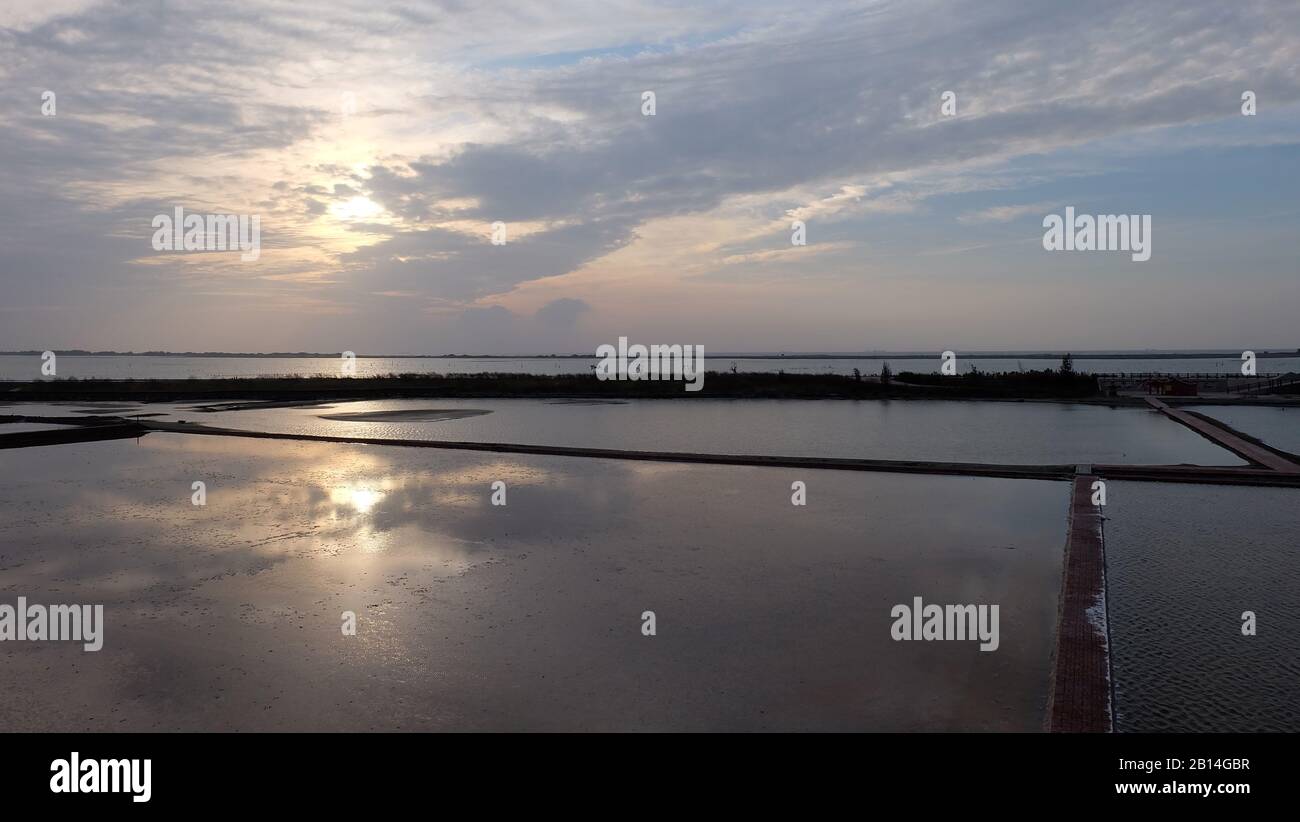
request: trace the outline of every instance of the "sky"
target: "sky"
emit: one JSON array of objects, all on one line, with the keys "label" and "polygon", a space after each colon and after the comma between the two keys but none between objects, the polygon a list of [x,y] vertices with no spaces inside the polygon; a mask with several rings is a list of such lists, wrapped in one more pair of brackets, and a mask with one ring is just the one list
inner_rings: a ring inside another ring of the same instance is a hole
[{"label": "sky", "polygon": [[[1300,348],[1300,5],[1291,0],[828,2],[586,0],[533,2],[98,2],[94,0],[3,0],[0,24],[0,350],[353,351],[373,353],[582,353],[616,341],[702,345],[713,351],[1252,349]],[[1136,263],[1127,252],[1044,250],[1043,219],[1070,206],[1079,214],[1150,214],[1152,258]],[[259,215],[261,254],[154,250],[154,216],[187,213]],[[803,222],[806,244],[792,244],[794,221]],[[1255,115],[1243,115],[1244,92],[1254,92]],[[493,223],[505,224],[505,244],[493,244]]]}]

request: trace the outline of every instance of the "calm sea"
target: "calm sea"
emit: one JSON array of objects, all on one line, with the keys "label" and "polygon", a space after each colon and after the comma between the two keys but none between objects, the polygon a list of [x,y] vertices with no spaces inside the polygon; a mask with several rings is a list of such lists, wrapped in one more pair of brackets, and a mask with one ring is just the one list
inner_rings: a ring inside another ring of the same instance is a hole
[{"label": "calm sea", "polygon": [[[57,378],[168,379],[340,374],[340,357],[282,357],[92,356],[61,355],[57,360]],[[475,374],[494,373],[523,373],[541,375],[590,374],[596,363],[596,358],[550,357],[358,357],[355,364],[357,377],[402,373]],[[828,359],[805,357],[758,358],[720,355],[706,358],[707,370],[758,373],[764,372],[852,374],[855,368],[865,375],[878,374],[886,361],[894,371],[938,372],[940,357],[910,355]],[[1240,373],[1240,352],[1228,352],[1208,358],[1075,358],[1076,370],[1092,373]],[[987,373],[1058,368],[1059,359],[1015,357],[964,356],[957,351],[959,373],[974,367]],[[42,380],[40,355],[0,355],[0,380]],[[1300,356],[1257,360],[1259,374],[1300,372]]]}]

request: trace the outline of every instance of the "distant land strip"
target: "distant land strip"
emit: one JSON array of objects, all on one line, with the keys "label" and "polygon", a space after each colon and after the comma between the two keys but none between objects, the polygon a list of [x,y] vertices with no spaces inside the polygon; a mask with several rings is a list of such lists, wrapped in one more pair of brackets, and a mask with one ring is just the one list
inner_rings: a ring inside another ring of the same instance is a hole
[{"label": "distant land strip", "polygon": [[[418,398],[651,399],[967,399],[1092,402],[1112,406],[1146,405],[1140,395],[1104,393],[1096,376],[1084,373],[1065,374],[1049,370],[996,373],[972,371],[952,376],[901,371],[887,378],[872,374],[855,374],[707,371],[700,391],[685,391],[681,380],[600,380],[593,374],[466,373],[407,373],[365,376],[310,375],[162,378],[67,378],[0,381],[0,402],[140,401],[145,402],[233,400],[290,401],[328,401]],[[1300,379],[1273,387],[1271,396],[1246,393],[1230,399],[1235,404],[1300,405]],[[1190,401],[1220,403],[1222,398],[1189,398]],[[1251,377],[1265,386],[1272,376]]]},{"label": "distant land strip", "polygon": [[[1240,351],[1143,352],[1139,351],[1110,352],[1063,351],[957,351],[960,358],[1059,360],[1068,352],[1074,360],[1105,359],[1205,359],[1240,358]],[[201,352],[81,350],[77,349],[50,349],[58,356],[232,358],[339,358],[343,352],[285,352],[251,353],[205,351]],[[905,352],[821,353],[775,352],[744,353],[732,352],[706,353],[708,359],[812,359],[825,360],[870,359],[928,360],[939,358],[940,352]],[[360,359],[596,359],[595,353],[504,354],[371,354],[355,354]],[[1300,348],[1280,350],[1254,350],[1255,358],[1300,358]],[[22,350],[18,351],[0,351],[0,356],[41,356],[44,350]]]},{"label": "distant land strip", "polygon": [[[0,401],[174,401],[222,399],[299,400],[383,399],[456,397],[473,398],[520,398],[695,399],[720,398],[804,399],[977,398],[1082,400],[1101,396],[1096,378],[1082,374],[1061,374],[1054,371],[1016,372],[994,375],[974,372],[948,377],[900,372],[884,382],[878,376],[807,373],[708,371],[700,392],[685,391],[681,380],[598,380],[594,374],[457,374],[417,373],[348,377],[326,375],[201,378],[69,378],[21,381],[0,381]],[[1115,405],[1132,405],[1131,399],[1115,397],[1107,401]]]}]

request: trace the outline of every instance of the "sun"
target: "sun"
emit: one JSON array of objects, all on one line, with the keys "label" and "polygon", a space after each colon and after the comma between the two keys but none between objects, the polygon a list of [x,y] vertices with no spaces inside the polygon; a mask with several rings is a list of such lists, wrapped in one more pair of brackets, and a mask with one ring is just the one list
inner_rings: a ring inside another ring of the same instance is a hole
[{"label": "sun", "polygon": [[329,213],[337,220],[347,222],[360,222],[371,221],[383,214],[385,208],[364,196],[356,196],[344,201],[332,203],[329,208]]}]

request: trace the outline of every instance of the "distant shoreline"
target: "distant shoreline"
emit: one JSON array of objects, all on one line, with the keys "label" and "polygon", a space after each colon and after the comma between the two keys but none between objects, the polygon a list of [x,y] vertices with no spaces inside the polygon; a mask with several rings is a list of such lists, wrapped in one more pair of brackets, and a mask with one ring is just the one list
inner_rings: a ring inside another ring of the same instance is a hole
[{"label": "distant shoreline", "polygon": [[1096,377],[1085,374],[1065,374],[1050,369],[999,374],[973,372],[950,377],[901,371],[885,384],[873,376],[858,377],[832,374],[736,373],[709,371],[700,392],[684,392],[682,381],[662,380],[623,381],[598,379],[593,375],[477,374],[409,374],[363,377],[336,376],[115,379],[60,379],[1,383],[0,403],[79,401],[196,401],[231,400],[290,401],[419,398],[521,398],[646,399],[882,399],[981,399],[1098,401],[1116,405],[1139,401],[1132,398],[1104,396]]},{"label": "distant shoreline", "polygon": [[[1241,351],[1124,351],[1118,352],[1076,351],[978,351],[962,350],[957,353],[965,358],[1059,360],[1068,352],[1074,360],[1115,359],[1205,359],[1240,358]],[[61,357],[167,357],[201,359],[315,359],[340,357],[342,352],[282,352],[260,353],[208,352],[168,352],[160,351],[134,352],[71,350],[56,350],[52,352]],[[826,353],[750,353],[722,352],[705,355],[708,359],[815,360],[854,360],[861,359],[930,360],[940,355],[936,352],[914,352]],[[513,360],[596,359],[596,354],[356,354],[357,359],[470,359]],[[1300,348],[1292,350],[1254,350],[1257,359],[1280,358],[1300,358]],[[25,351],[0,351],[0,356],[42,356],[43,351],[29,350]]]}]

